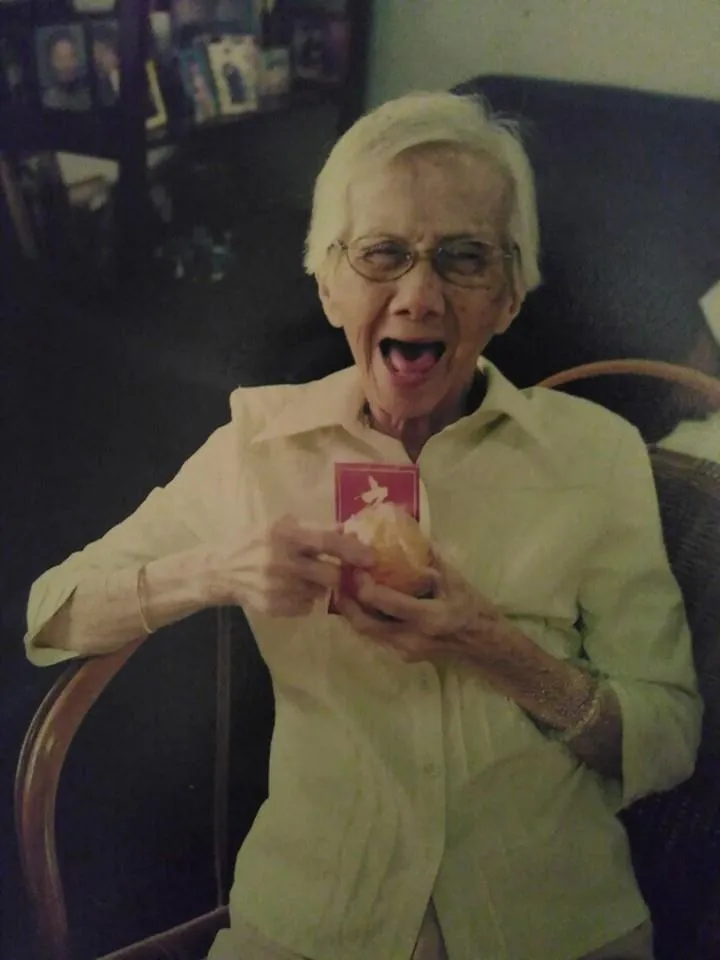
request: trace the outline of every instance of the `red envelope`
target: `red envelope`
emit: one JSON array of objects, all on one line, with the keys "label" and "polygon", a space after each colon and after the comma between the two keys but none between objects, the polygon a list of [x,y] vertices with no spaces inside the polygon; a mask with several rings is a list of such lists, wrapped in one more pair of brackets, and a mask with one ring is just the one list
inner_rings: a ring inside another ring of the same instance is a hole
[{"label": "red envelope", "polygon": [[[419,468],[413,464],[396,465],[381,463],[358,462],[354,463],[335,463],[335,509],[337,522],[342,523],[371,503],[378,502],[392,502],[405,509],[415,520],[419,520]],[[350,596],[354,595],[354,568],[344,567],[341,576],[341,592]],[[333,596],[331,596],[328,612],[338,613]]]}]

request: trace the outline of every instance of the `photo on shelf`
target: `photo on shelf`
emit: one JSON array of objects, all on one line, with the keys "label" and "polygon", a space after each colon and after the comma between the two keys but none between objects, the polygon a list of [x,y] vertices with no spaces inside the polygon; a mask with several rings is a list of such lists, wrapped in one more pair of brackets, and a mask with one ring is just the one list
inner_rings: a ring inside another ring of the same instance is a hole
[{"label": "photo on shelf", "polygon": [[0,103],[25,104],[29,103],[33,97],[33,89],[32,72],[30,64],[30,54],[27,48],[24,32],[17,32],[0,37]]},{"label": "photo on shelf", "polygon": [[167,11],[153,11],[150,15],[150,22],[152,35],[153,51],[158,62],[163,65],[167,65],[172,62],[175,52],[173,43],[171,14]]},{"label": "photo on shelf", "polygon": [[350,37],[349,22],[346,18],[322,13],[313,13],[295,17],[293,23],[292,48],[293,72],[299,79],[334,83],[341,82],[345,77],[347,69]]},{"label": "photo on shelf", "polygon": [[202,25],[210,21],[211,17],[210,0],[171,0],[171,13],[173,25],[177,28]]},{"label": "photo on shelf", "polygon": [[151,61],[146,62],[146,71],[148,86],[148,98],[146,128],[149,130],[154,130],[164,126],[167,122],[167,113],[159,82],[155,63]]},{"label": "photo on shelf", "polygon": [[269,97],[282,96],[289,93],[291,86],[291,73],[290,52],[289,48],[279,47],[260,50],[260,65],[258,89],[260,97]]},{"label": "photo on shelf", "polygon": [[255,0],[208,0],[209,6],[209,19],[215,24],[226,30],[230,29],[236,34],[259,36],[259,23],[260,23],[255,4]]},{"label": "photo on shelf", "polygon": [[113,106],[119,98],[120,90],[120,68],[118,26],[117,21],[107,21],[92,21],[90,27],[91,33],[92,55],[95,74],[98,100],[102,106]]},{"label": "photo on shelf", "polygon": [[72,7],[75,12],[85,14],[100,14],[113,12],[115,8],[115,0],[72,0]]},{"label": "photo on shelf", "polygon": [[220,41],[208,43],[207,49],[218,95],[221,113],[226,114],[238,114],[256,110],[258,106],[258,50],[255,38],[251,36],[237,37],[223,37]]},{"label": "photo on shelf", "polygon": [[202,47],[198,46],[190,49],[185,49],[178,52],[179,63],[184,90],[189,101],[192,105],[195,123],[200,124],[216,116],[218,112],[218,105],[216,101],[212,76],[206,52]]},{"label": "photo on shelf", "polygon": [[88,60],[83,29],[80,24],[59,24],[37,28],[35,34],[38,77],[42,93],[41,97],[43,105],[49,109],[83,111],[90,109],[91,101],[88,73]]}]

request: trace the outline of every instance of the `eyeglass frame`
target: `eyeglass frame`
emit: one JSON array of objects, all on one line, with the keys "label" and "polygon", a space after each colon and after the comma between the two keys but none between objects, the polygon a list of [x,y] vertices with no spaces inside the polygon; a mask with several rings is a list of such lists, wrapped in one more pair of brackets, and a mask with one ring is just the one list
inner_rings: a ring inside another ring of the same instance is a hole
[{"label": "eyeglass frame", "polygon": [[[349,256],[350,244],[338,239],[332,242],[328,249],[340,249],[345,255],[347,262],[356,274],[371,283],[383,283],[394,282],[407,274],[422,260],[429,260],[436,274],[444,281],[464,289],[481,289],[483,284],[461,283],[444,276],[437,266],[437,258],[443,247],[442,241],[429,249],[422,251],[407,245],[407,251],[410,255],[407,261],[407,265],[398,274],[391,277],[381,278],[370,277],[359,271]],[[519,258],[521,253],[519,245],[515,243],[509,248],[476,238],[469,237],[464,239],[489,247],[499,252],[499,260],[507,262]],[[394,241],[400,243],[404,245],[404,241]],[[394,238],[382,238],[390,240]]]}]

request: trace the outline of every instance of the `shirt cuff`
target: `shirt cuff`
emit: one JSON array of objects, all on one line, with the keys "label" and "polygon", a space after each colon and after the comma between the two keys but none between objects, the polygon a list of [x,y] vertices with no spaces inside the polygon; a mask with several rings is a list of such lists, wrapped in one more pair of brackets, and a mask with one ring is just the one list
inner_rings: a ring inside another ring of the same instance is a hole
[{"label": "shirt cuff", "polygon": [[620,807],[626,807],[644,796],[669,790],[686,780],[693,774],[701,730],[702,708],[700,699],[689,692],[639,681],[625,682],[610,678],[607,682],[618,698],[622,719],[622,754],[623,774]]}]

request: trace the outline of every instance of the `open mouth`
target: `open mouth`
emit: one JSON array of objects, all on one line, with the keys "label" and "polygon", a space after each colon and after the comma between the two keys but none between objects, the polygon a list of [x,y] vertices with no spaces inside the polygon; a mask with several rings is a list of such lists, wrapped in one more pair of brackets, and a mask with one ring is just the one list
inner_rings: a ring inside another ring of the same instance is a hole
[{"label": "open mouth", "polygon": [[379,343],[380,350],[388,368],[397,376],[411,382],[417,382],[429,375],[446,351],[446,344],[440,340],[403,340],[391,338],[385,338]]}]

